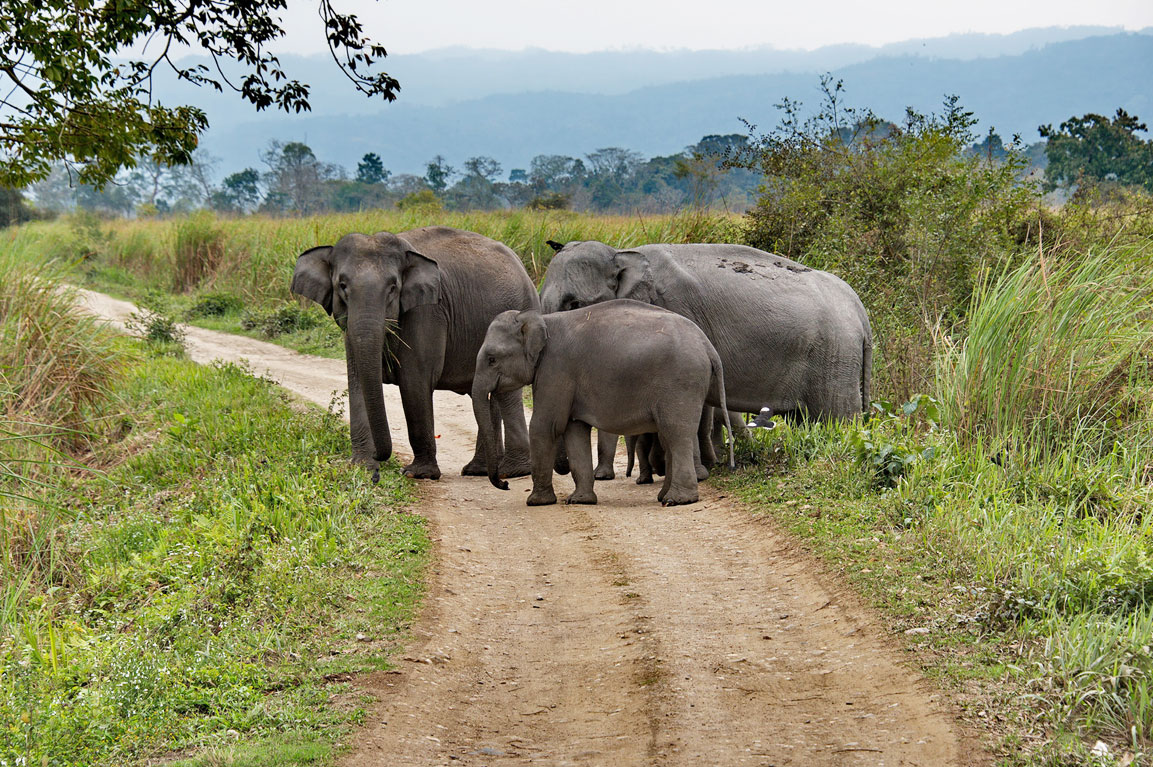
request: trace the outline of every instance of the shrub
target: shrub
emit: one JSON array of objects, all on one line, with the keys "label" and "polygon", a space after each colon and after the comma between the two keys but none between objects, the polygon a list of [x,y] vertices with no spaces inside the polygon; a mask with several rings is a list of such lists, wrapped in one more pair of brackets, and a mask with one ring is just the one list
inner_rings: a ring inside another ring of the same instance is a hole
[{"label": "shrub", "polygon": [[1034,208],[1035,191],[1017,180],[1023,162],[1013,145],[1002,162],[964,154],[974,138],[972,113],[962,110],[954,96],[945,101],[943,114],[921,115],[909,109],[901,125],[883,121],[870,112],[852,109],[841,103],[842,83],[821,79],[826,101],[816,116],[802,121],[798,102],[784,101],[782,122],[774,132],[752,138],[740,156],[730,156],[727,164],[758,170],[766,176],[758,202],[746,215],[744,239],[749,244],[838,274],[857,290],[873,318],[878,347],[878,390],[901,399],[930,383],[920,373],[928,359],[933,325],[941,321],[949,325],[964,317],[980,263],[1006,263],[1017,250],[1015,223]]},{"label": "shrub", "polygon": [[396,203],[398,209],[405,211],[416,209],[434,210],[438,211],[443,209],[443,204],[440,198],[430,189],[422,189],[422,190],[408,194]]},{"label": "shrub", "polygon": [[213,291],[201,294],[187,312],[188,317],[192,318],[199,317],[217,317],[238,312],[243,309],[243,300],[234,294],[223,291]]},{"label": "shrub", "polygon": [[939,419],[938,405],[933,398],[925,395],[916,395],[897,410],[887,401],[872,402],[873,413],[867,426],[863,426],[849,437],[857,462],[869,472],[875,485],[884,488],[894,488],[918,461],[932,459],[936,448],[924,444],[917,432],[917,420],[923,421],[929,430],[935,429]]},{"label": "shrub", "polygon": [[288,333],[315,328],[322,323],[324,316],[309,308],[303,308],[295,304],[288,304],[271,310],[246,312],[241,319],[241,326],[248,330],[258,330],[270,339]]},{"label": "shrub", "polygon": [[570,201],[567,195],[557,192],[546,192],[533,198],[526,204],[526,208],[533,210],[561,210],[568,209]]}]

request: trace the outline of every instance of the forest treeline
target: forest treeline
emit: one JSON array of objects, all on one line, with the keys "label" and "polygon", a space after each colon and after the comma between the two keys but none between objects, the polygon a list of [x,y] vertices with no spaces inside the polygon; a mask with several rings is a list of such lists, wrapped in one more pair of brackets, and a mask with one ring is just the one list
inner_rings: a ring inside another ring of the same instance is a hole
[{"label": "forest treeline", "polygon": [[[78,182],[65,165],[24,191],[0,190],[0,225],[79,209],[105,216],[135,217],[186,213],[205,209],[236,216],[253,213],[288,216],[427,206],[448,210],[565,209],[594,212],[671,212],[689,207],[745,212],[754,206],[763,189],[771,189],[776,182],[759,161],[755,125],[748,134],[708,135],[676,154],[648,158],[623,147],[603,147],[580,157],[552,154],[535,155],[529,167],[505,169],[494,157],[474,156],[455,166],[440,153],[427,161],[424,175],[391,172],[378,152],[366,152],[353,170],[322,160],[306,143],[273,141],[259,153],[262,167],[249,167],[222,175],[209,148],[198,148],[190,165],[170,167],[146,157],[103,189]],[[1027,146],[1016,137],[1007,141],[993,131],[962,146],[961,155],[1014,166],[1021,178],[1041,179],[1046,191],[1057,191],[1061,199],[1087,182],[1138,186],[1153,191],[1153,141],[1143,138],[1147,125],[1121,109],[1112,117],[1090,113],[1038,128],[1044,140]],[[848,109],[857,121],[841,126],[836,135],[847,147],[899,137],[907,130],[900,125]],[[771,135],[785,135],[797,121],[797,104],[785,101],[783,122]]]}]

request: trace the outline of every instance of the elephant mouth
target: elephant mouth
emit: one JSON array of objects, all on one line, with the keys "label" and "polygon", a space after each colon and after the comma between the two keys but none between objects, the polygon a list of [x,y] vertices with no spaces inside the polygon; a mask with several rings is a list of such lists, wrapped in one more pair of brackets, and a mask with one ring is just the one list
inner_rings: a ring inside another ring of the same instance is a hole
[{"label": "elephant mouth", "polygon": [[334,316],[333,318],[338,327],[343,331],[347,331],[348,316],[345,314],[340,316]]}]

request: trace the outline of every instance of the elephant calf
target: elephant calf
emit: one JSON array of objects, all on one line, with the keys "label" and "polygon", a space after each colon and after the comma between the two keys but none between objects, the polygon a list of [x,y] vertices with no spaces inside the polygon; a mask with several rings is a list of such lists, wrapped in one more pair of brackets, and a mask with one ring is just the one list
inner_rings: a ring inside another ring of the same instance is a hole
[{"label": "elephant calf", "polygon": [[666,448],[667,472],[658,500],[665,505],[696,503],[698,496],[695,453],[700,415],[706,403],[727,410],[722,367],[718,353],[694,322],[668,311],[631,300],[613,300],[575,311],[544,314],[534,310],[502,312],[491,322],[478,355],[472,393],[474,411],[491,481],[499,489],[509,488],[499,478],[496,464],[497,448],[493,427],[497,395],[532,384],[534,407],[528,432],[533,482],[528,506],[556,503],[552,479],[557,440],[562,435],[576,487],[567,502],[596,504],[589,427],[624,435],[659,432]]}]

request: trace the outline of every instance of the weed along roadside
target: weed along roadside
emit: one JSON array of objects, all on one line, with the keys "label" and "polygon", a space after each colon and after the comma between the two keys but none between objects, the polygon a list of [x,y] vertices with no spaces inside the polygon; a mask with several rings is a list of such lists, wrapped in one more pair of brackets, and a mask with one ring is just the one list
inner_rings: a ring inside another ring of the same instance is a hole
[{"label": "weed along roadside", "polygon": [[413,487],[390,464],[376,487],[347,463],[347,429],[339,417],[299,401],[239,364],[196,365],[181,355],[178,345],[118,338],[75,311],[51,283],[55,275],[0,259],[0,306],[19,295],[23,317],[63,319],[49,346],[40,347],[0,310],[0,349],[18,339],[26,356],[3,419],[0,449],[0,607],[0,764],[113,765],[164,762],[174,764],[326,764],[365,715],[368,700],[347,682],[354,676],[388,668],[396,650],[404,645],[422,592],[430,545],[424,519],[407,512]]}]

